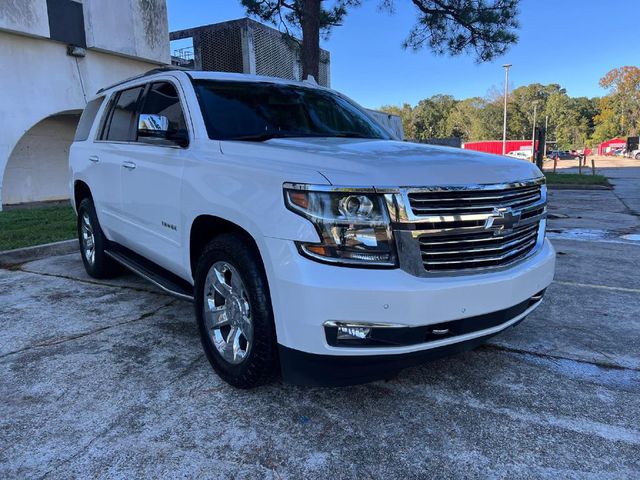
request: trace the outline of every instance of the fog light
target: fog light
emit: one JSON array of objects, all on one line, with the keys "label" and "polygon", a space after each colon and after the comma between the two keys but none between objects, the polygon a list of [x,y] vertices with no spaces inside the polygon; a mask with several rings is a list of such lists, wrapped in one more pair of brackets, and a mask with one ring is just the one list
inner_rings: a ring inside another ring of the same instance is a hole
[{"label": "fog light", "polygon": [[343,326],[339,326],[337,333],[337,340],[362,340],[366,339],[370,336],[371,330],[370,328],[363,327]]},{"label": "fog light", "polygon": [[408,327],[407,325],[399,324],[354,322],[327,321],[323,324],[328,345],[336,347],[360,347],[389,346],[398,343],[398,335],[402,336]]}]

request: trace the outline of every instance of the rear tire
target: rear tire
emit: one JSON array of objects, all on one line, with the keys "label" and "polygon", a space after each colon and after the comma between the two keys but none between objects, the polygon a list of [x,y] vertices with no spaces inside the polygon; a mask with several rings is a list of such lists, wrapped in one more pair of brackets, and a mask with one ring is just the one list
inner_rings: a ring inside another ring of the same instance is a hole
[{"label": "rear tire", "polygon": [[254,245],[245,236],[236,234],[224,234],[217,237],[206,246],[197,263],[195,277],[195,299],[196,317],[203,347],[209,361],[219,376],[228,383],[238,388],[249,389],[268,382],[274,378],[278,370],[277,342],[268,284],[261,259]]},{"label": "rear tire", "polygon": [[101,230],[93,201],[89,198],[85,198],[80,203],[78,208],[77,227],[81,255],[86,272],[92,277],[98,279],[112,278],[122,272],[122,267],[114,260],[105,254],[105,249],[108,244],[108,241]]},{"label": "rear tire", "polygon": [[635,158],[636,160],[640,160],[640,153],[639,153],[635,155]]}]

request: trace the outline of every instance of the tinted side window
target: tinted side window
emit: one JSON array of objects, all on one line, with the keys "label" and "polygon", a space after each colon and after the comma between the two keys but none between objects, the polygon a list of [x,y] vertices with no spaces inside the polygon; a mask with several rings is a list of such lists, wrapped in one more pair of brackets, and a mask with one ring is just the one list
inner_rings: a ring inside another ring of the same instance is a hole
[{"label": "tinted side window", "polygon": [[83,111],[80,119],[78,125],[74,139],[74,141],[85,141],[88,137],[98,111],[102,104],[104,97],[99,97],[89,102]]},{"label": "tinted side window", "polygon": [[118,93],[113,103],[105,124],[102,139],[109,141],[132,141],[136,116],[136,109],[139,99],[144,87],[136,87]]},{"label": "tinted side window", "polygon": [[[178,94],[173,84],[167,82],[153,83],[147,93],[145,99],[144,104],[140,112],[141,116],[141,120],[151,115],[158,123],[162,125],[161,129],[169,133],[169,137],[177,133],[181,133],[186,135],[187,129],[184,115],[181,106]],[[138,141],[141,142],[157,144],[173,144],[173,142],[164,138],[152,135],[140,135],[141,131],[149,132],[145,127],[143,130],[139,124],[139,130]]]}]

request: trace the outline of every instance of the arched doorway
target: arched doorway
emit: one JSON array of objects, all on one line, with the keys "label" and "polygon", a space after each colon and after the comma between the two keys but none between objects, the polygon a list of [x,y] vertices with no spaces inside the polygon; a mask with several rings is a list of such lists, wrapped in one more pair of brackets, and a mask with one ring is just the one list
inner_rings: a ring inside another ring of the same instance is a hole
[{"label": "arched doorway", "polygon": [[66,111],[43,119],[28,130],[18,142],[12,152],[7,163],[2,180],[2,205],[55,200],[69,199],[68,174],[68,154],[80,116],[81,111]]}]

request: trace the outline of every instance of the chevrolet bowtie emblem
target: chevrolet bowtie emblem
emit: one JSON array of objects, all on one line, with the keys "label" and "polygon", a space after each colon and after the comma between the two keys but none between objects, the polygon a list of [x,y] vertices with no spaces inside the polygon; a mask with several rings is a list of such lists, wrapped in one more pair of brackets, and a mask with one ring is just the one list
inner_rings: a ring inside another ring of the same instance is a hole
[{"label": "chevrolet bowtie emblem", "polygon": [[504,208],[494,208],[491,216],[487,218],[484,226],[485,230],[489,230],[493,231],[495,235],[508,233],[514,229],[519,224],[521,217],[521,212],[515,212],[509,207]]}]

